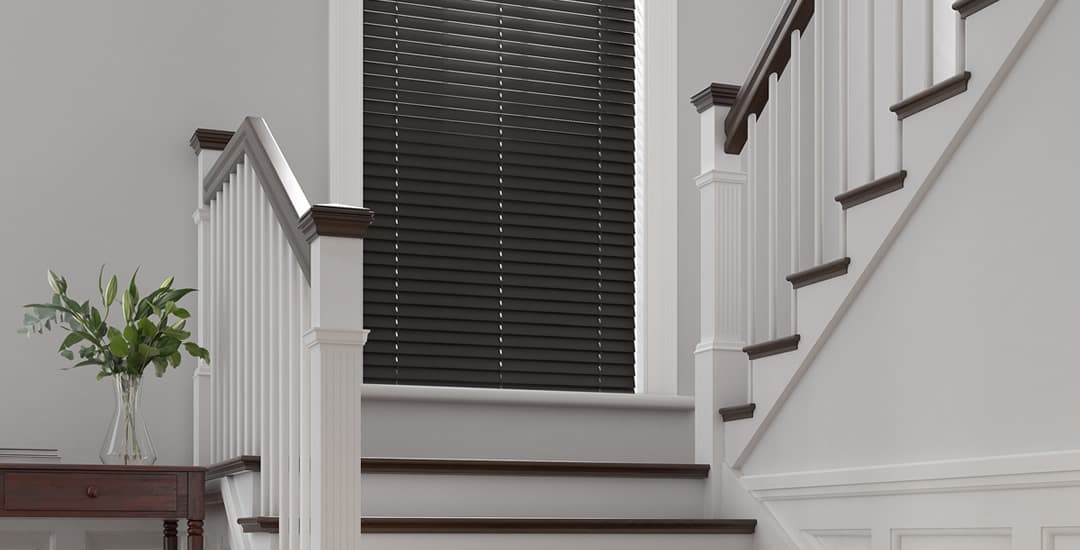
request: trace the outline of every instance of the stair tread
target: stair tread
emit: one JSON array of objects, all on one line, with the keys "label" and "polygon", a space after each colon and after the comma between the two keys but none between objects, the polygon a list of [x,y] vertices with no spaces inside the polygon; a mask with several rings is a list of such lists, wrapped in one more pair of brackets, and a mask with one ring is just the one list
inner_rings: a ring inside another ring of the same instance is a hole
[{"label": "stair tread", "polygon": [[720,408],[718,412],[724,422],[752,418],[756,409],[756,403],[749,403],[742,405],[732,406]]},{"label": "stair tread", "polygon": [[940,103],[967,90],[971,74],[968,70],[961,73],[933,85],[928,88],[902,100],[891,107],[890,111],[896,113],[900,121]]},{"label": "stair tread", "polygon": [[840,203],[843,209],[847,210],[855,206],[896,191],[902,189],[907,175],[906,170],[901,170],[836,195],[835,200]]},{"label": "stair tread", "polygon": [[815,283],[820,282],[846,274],[850,265],[851,260],[849,257],[845,257],[825,263],[787,276],[786,280],[790,282],[795,290]]},{"label": "stair tread", "polygon": [[[580,476],[604,477],[704,479],[708,476],[710,468],[709,464],[575,461],[525,460],[365,457],[361,459],[361,470],[366,473],[397,473],[487,475]],[[207,481],[244,472],[259,472],[261,459],[257,456],[247,455],[213,465],[208,470]]]},{"label": "stair tread", "polygon": [[778,354],[796,350],[801,337],[797,334],[745,346],[743,350],[751,360],[762,358]]},{"label": "stair tread", "polygon": [[[687,519],[633,518],[530,518],[428,517],[362,517],[361,522],[361,531],[371,533],[526,533],[549,534],[581,533],[590,534],[649,533],[660,534],[751,534],[755,532],[757,519]],[[236,521],[244,527],[245,532],[278,533],[279,519],[270,515],[249,518],[241,518]]]}]

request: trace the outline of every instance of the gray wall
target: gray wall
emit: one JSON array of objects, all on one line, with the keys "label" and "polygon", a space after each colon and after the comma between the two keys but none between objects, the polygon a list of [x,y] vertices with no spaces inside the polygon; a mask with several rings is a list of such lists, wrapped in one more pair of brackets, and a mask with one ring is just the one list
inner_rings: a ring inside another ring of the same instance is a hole
[{"label": "gray wall", "polygon": [[[126,275],[140,265],[143,285],[151,285],[174,273],[179,284],[195,285],[194,162],[187,141],[195,127],[232,129],[248,114],[266,116],[302,184],[315,200],[325,199],[327,175],[327,9],[324,1],[257,0],[150,2],[142,0],[5,0],[0,7],[0,178],[7,198],[0,224],[0,257],[5,258],[0,285],[0,347],[6,356],[0,381],[0,446],[59,447],[66,462],[95,462],[113,408],[111,388],[90,370],[62,372],[65,361],[56,355],[57,335],[27,341],[14,333],[21,318],[18,305],[47,298],[46,268],[66,274],[77,296],[91,297],[99,264]],[[147,384],[144,405],[162,463],[191,462],[191,362]]]},{"label": "gray wall", "polygon": [[678,114],[678,178],[677,185],[679,218],[678,235],[679,272],[678,276],[679,394],[693,394],[693,350],[699,339],[700,314],[699,283],[699,213],[698,192],[693,179],[699,172],[699,122],[697,112],[688,99],[712,82],[741,85],[767,35],[772,23],[784,2],[780,0],[678,0],[678,85],[680,102]]}]

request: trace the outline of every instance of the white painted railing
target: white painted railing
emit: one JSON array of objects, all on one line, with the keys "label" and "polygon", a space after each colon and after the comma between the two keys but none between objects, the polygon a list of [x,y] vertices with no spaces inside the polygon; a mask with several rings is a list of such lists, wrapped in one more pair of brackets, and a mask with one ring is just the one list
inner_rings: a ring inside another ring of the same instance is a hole
[{"label": "white painted railing", "polygon": [[[952,8],[952,0],[790,0],[786,4],[742,89],[716,84],[694,98],[701,124],[701,173],[697,179],[701,201],[701,335],[695,354],[696,460],[721,465],[723,456],[717,407],[747,404],[752,393],[745,346],[798,334],[796,291],[786,277],[847,257],[847,216],[835,196],[902,170],[901,122],[890,107],[964,70],[963,21]],[[720,498],[717,487],[709,490],[714,510]]]},{"label": "white painted railing", "polygon": [[[279,548],[320,548],[320,539],[333,534],[312,523],[312,510],[359,498],[359,392],[363,338],[361,301],[362,255],[359,238],[364,234],[371,212],[355,207],[310,205],[264,120],[248,117],[221,152],[200,149],[198,267],[200,290],[198,331],[214,356],[208,383],[197,384],[196,410],[209,413],[209,421],[197,423],[197,460],[205,464],[221,463],[247,454],[262,457],[257,515],[279,517]],[[351,463],[356,475],[342,472],[329,488],[322,474],[328,467],[336,471]],[[333,318],[332,332],[317,321]],[[336,356],[328,363],[325,348],[328,344]],[[341,284],[350,279],[356,288]]]},{"label": "white painted railing", "polygon": [[[953,0],[792,0],[788,14],[792,19],[811,2],[814,10],[808,24],[793,26],[789,40],[770,40],[786,50],[765,48],[757,64],[762,70],[753,74],[741,93],[768,93],[763,107],[746,116],[746,142],[736,162],[715,158],[732,156],[720,146],[731,129],[727,113],[733,103],[712,105],[702,111],[702,133],[721,132],[721,137],[702,145],[703,181],[708,180],[711,166],[727,165],[746,175],[745,208],[745,257],[727,257],[721,261],[745,265],[746,275],[742,285],[723,285],[731,295],[715,297],[717,306],[744,310],[746,328],[725,335],[707,334],[703,340],[758,343],[797,333],[794,289],[785,277],[847,256],[846,216],[835,196],[901,169],[900,122],[889,108],[903,99],[961,72],[963,22],[951,6]],[[768,69],[774,56],[791,56],[779,74]],[[702,238],[703,255],[715,256],[715,239]],[[719,214],[715,208],[702,212],[703,218]],[[782,16],[774,33],[780,32],[785,20]],[[729,127],[720,126],[727,117]]]}]

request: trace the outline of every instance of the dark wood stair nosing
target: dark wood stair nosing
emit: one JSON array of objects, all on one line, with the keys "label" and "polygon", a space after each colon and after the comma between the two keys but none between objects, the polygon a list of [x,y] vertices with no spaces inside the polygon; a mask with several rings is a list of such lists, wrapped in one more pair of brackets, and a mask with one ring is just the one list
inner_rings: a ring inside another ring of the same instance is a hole
[{"label": "dark wood stair nosing", "polygon": [[795,290],[815,283],[820,282],[844,275],[848,272],[851,260],[848,256],[822,264],[787,276],[786,280],[790,282]]},{"label": "dark wood stair nosing", "polygon": [[261,467],[261,457],[253,455],[242,455],[232,459],[211,465],[207,469],[205,480],[209,481],[228,476],[246,472],[259,472]]},{"label": "dark wood stair nosing", "polygon": [[279,518],[272,516],[257,516],[255,517],[248,517],[238,518],[237,522],[242,528],[243,532],[248,533],[279,533]]},{"label": "dark wood stair nosing", "polygon": [[361,531],[367,533],[517,533],[552,534],[753,534],[756,528],[756,520],[750,519],[635,519],[521,518],[419,518],[397,517],[366,517],[361,519]]},{"label": "dark wood stair nosing", "polygon": [[709,473],[710,466],[705,464],[591,462],[563,461],[493,460],[461,459],[391,458],[366,457],[361,459],[361,472],[366,473],[401,473],[467,475],[505,475],[617,477],[636,478],[668,478],[705,479]]},{"label": "dark wood stair nosing", "polygon": [[800,335],[796,334],[743,347],[743,351],[748,355],[750,360],[758,359],[796,350],[800,339]]},{"label": "dark wood stair nosing", "polygon": [[952,9],[958,12],[961,18],[965,19],[971,15],[997,2],[997,0],[957,0],[952,5]]},{"label": "dark wood stair nosing", "polygon": [[897,115],[898,119],[902,120],[966,91],[971,74],[968,70],[948,78],[922,91],[902,100],[889,109]]},{"label": "dark wood stair nosing", "polygon": [[847,210],[853,207],[877,198],[902,189],[907,175],[906,170],[900,170],[891,174],[886,175],[868,183],[836,195],[835,200],[841,204],[843,210]]},{"label": "dark wood stair nosing", "polygon": [[734,421],[737,420],[753,418],[756,407],[756,403],[747,404],[720,408],[718,412],[724,422]]}]

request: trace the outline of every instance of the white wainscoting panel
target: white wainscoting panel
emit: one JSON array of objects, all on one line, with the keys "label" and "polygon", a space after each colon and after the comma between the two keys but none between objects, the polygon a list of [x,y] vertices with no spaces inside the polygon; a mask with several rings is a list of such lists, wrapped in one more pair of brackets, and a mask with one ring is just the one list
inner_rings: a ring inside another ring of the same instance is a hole
[{"label": "white wainscoting panel", "polygon": [[891,550],[1011,550],[1011,531],[1007,529],[902,529],[893,531]]},{"label": "white wainscoting panel", "polygon": [[1047,527],[1043,529],[1043,535],[1042,550],[1080,550],[1080,527]]}]

